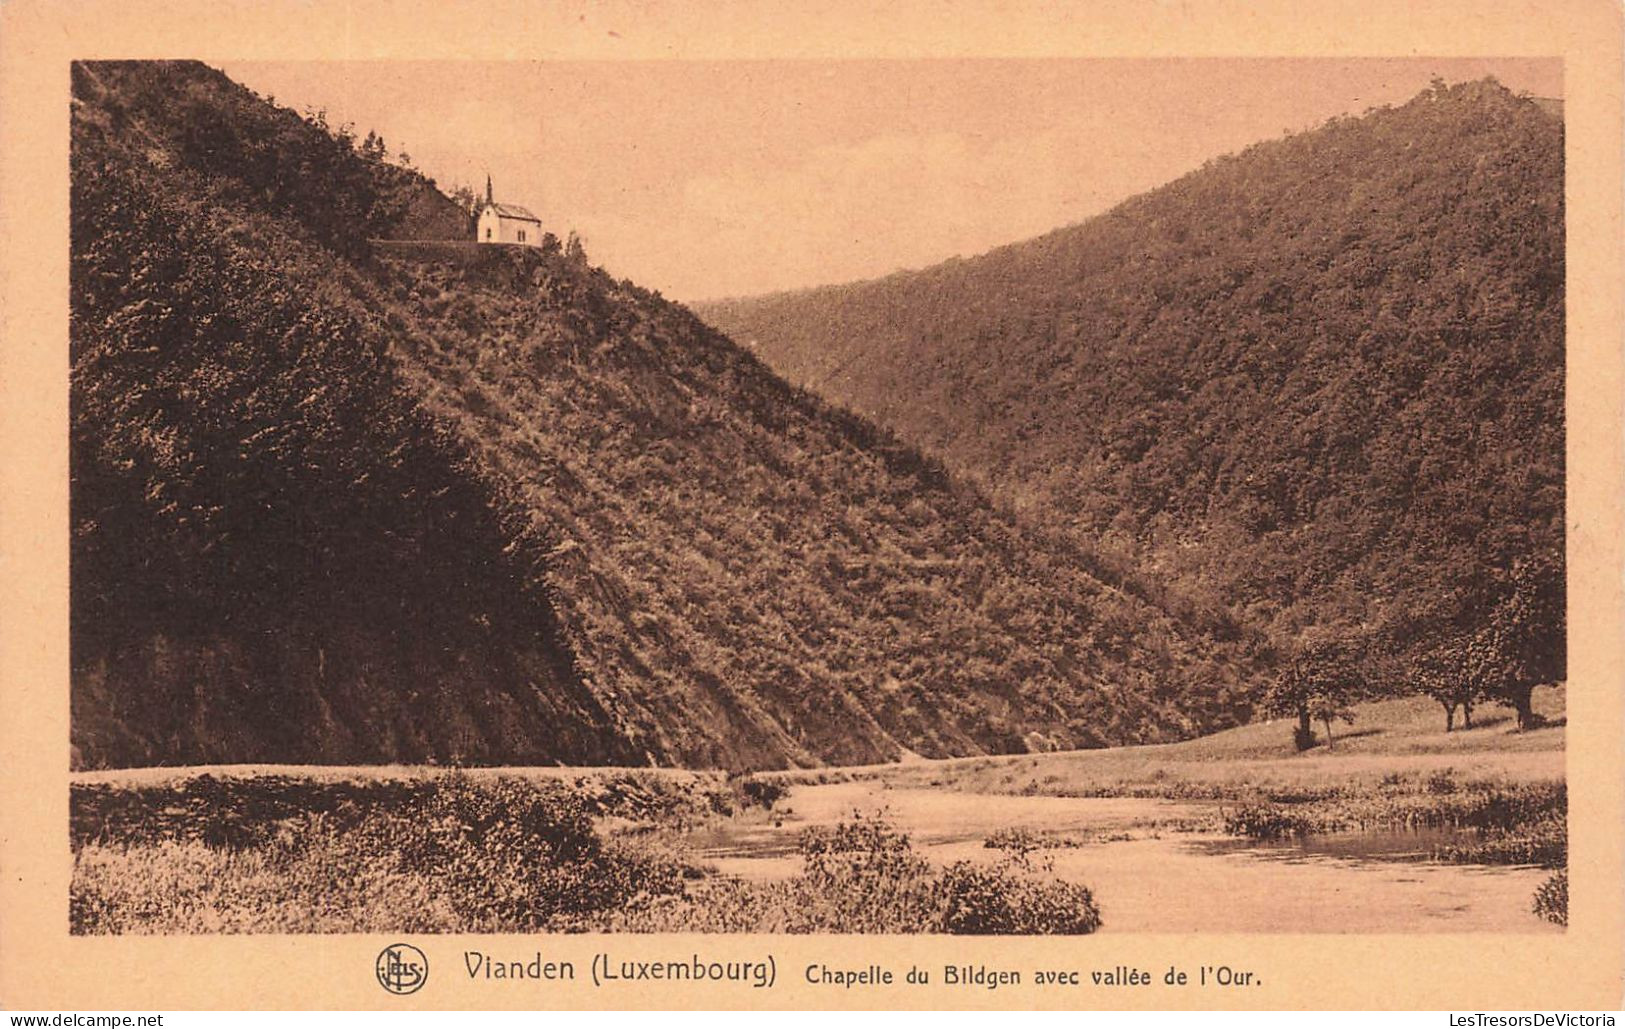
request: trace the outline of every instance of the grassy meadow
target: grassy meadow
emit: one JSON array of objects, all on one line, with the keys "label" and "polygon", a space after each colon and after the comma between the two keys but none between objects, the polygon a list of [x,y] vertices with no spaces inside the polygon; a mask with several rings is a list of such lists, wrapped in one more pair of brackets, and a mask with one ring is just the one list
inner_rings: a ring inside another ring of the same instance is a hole
[{"label": "grassy meadow", "polygon": [[1559,687],[1536,690],[1534,708],[1547,724],[1531,732],[1514,732],[1511,710],[1490,705],[1477,712],[1473,729],[1445,732],[1441,706],[1423,696],[1359,703],[1351,723],[1333,723],[1334,738],[1328,747],[1319,724],[1320,745],[1300,753],[1294,748],[1288,719],[1252,724],[1179,743],[784,772],[769,774],[787,783],[850,781],[871,778],[896,786],[927,786],[981,793],[1068,796],[1129,795],[1226,798],[1257,790],[1370,785],[1396,774],[1417,776],[1441,771],[1517,781],[1562,779],[1564,772],[1565,689]]}]

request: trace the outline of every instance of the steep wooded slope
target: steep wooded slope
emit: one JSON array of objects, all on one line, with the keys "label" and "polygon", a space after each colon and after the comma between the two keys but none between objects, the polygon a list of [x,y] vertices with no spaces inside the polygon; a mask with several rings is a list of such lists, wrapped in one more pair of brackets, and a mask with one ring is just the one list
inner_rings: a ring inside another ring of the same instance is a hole
[{"label": "steep wooded slope", "polygon": [[457,245],[367,246],[367,237],[399,236],[409,209],[391,199],[423,183],[195,64],[101,63],[75,66],[72,283],[73,735],[80,764],[282,761],[654,762],[763,767],[1169,738],[1237,720],[1251,687],[1233,642],[1219,641],[1092,575],[1089,553],[1020,526],[907,446],[782,381],[687,311],[559,251]]},{"label": "steep wooded slope", "polygon": [[1286,638],[1308,624],[1343,629],[1434,620],[1520,560],[1563,561],[1563,127],[1558,117],[1488,81],[1429,90],[1409,103],[1246,149],[1082,224],[978,257],[865,283],[702,306],[699,312],[787,376],[875,418],[1017,504],[1043,511],[1255,625],[1272,626]]}]

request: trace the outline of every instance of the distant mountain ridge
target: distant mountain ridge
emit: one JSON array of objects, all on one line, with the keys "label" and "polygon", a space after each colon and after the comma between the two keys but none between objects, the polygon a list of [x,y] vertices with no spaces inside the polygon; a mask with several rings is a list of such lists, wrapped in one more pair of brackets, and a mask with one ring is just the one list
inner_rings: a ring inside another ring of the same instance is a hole
[{"label": "distant mountain ridge", "polygon": [[1452,86],[1439,82],[1409,103],[1246,149],[1081,224],[971,258],[868,282],[696,306],[700,314],[787,376],[885,424],[1008,501],[1048,517],[1285,641],[1309,625],[1416,640],[1416,625],[1448,618],[1479,581],[1530,558],[1562,564],[1564,493],[1564,210],[1561,106],[1515,95],[1488,80]]},{"label": "distant mountain ridge", "polygon": [[655,763],[754,768],[1171,739],[1245,719],[1257,683],[1248,644],[1221,624],[1175,617],[1146,589],[1124,590],[1086,548],[1023,525],[890,434],[785,382],[678,305],[607,275],[549,240],[539,249],[382,247],[368,239],[449,236],[459,209],[416,174],[191,62],[93,62],[73,66],[71,329],[72,727],[76,767],[237,762]]}]

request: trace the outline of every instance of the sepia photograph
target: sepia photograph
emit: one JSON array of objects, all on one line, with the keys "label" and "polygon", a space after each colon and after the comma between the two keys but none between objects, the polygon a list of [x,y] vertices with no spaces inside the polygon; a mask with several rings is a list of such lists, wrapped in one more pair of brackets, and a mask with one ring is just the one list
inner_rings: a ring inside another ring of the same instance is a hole
[{"label": "sepia photograph", "polygon": [[110,1029],[271,1025],[291,1013],[351,1029],[478,1015],[496,1028],[651,1011],[680,1027],[840,1018],[897,1028],[912,1011],[1133,1025],[1160,1014],[1221,1029],[1301,1021],[1465,1029],[1609,1029],[1625,1010],[1625,149],[1625,23],[1616,0],[1445,0],[1422,11],[1406,0],[817,0],[342,0],[0,0],[0,992],[10,1025]]},{"label": "sepia photograph", "polygon": [[75,60],[70,67],[68,409],[71,886],[63,914],[73,935],[567,933],[1082,935],[1095,933],[1562,934],[1568,918],[1564,62],[1560,58],[1405,57],[590,61]]}]

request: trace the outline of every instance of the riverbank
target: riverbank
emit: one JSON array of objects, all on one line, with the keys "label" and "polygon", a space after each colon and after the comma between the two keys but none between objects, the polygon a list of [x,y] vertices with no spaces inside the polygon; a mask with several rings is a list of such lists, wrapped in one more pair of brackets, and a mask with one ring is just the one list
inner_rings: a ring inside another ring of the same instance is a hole
[{"label": "riverbank", "polygon": [[1297,754],[1283,725],[1266,723],[1176,745],[748,775],[615,769],[250,768],[150,769],[74,777],[72,922],[75,932],[598,931],[937,932],[1550,932],[1567,845],[1560,690],[1540,697],[1550,726],[1518,734],[1498,712],[1483,712],[1475,729],[1447,734],[1412,700],[1363,705],[1352,728],[1331,746]]}]

